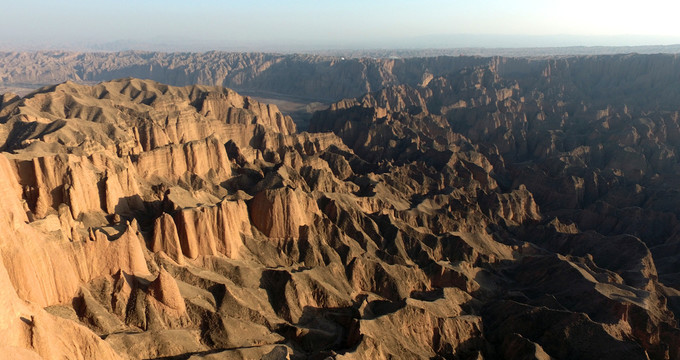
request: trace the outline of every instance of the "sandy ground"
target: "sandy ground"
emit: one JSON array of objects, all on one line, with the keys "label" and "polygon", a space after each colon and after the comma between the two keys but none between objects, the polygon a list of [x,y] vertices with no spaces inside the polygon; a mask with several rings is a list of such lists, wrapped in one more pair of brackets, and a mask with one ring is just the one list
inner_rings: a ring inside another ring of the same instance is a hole
[{"label": "sandy ground", "polygon": [[283,95],[269,93],[265,94],[260,94],[252,92],[240,92],[241,94],[250,96],[260,102],[264,103],[275,104],[284,115],[288,115],[292,117],[299,131],[305,131],[314,112],[328,108],[329,104],[309,100],[290,97]]}]

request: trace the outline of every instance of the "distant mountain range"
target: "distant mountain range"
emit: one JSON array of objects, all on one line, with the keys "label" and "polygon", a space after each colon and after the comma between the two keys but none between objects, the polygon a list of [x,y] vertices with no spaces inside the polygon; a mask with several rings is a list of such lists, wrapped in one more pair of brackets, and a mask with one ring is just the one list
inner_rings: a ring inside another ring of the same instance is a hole
[{"label": "distant mountain range", "polygon": [[619,53],[677,53],[680,48],[680,37],[668,36],[633,35],[598,36],[563,35],[529,35],[493,34],[435,34],[407,37],[398,37],[379,39],[355,39],[331,43],[319,41],[315,42],[281,39],[256,42],[231,39],[223,41],[182,37],[172,37],[166,36],[143,39],[122,39],[102,41],[55,42],[51,41],[38,42],[34,41],[9,39],[0,40],[0,51],[42,51],[63,50],[83,52],[113,52],[134,50],[139,51],[185,52],[225,51],[230,52],[264,52],[322,54],[343,56],[348,53],[361,54],[360,56],[374,56],[371,54],[400,53],[404,56],[454,55],[515,56],[574,55],[614,54]]}]

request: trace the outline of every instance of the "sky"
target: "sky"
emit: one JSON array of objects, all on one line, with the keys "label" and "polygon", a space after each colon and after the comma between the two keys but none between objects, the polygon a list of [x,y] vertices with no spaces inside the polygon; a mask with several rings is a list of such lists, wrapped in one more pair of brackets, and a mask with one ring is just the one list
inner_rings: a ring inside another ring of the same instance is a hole
[{"label": "sky", "polygon": [[31,0],[14,1],[0,0],[3,10],[3,20],[0,24],[0,46],[5,48],[70,49],[79,47],[122,50],[126,47],[157,49],[164,46],[181,50],[237,50],[334,49],[470,47],[507,47],[664,45],[680,43],[680,27],[675,19],[680,11],[680,2],[655,0],[638,1],[558,0],[525,0],[513,1],[487,0],[449,1],[431,0],[410,1],[400,0],[350,0],[338,1],[316,0],[267,1],[163,0],[79,0],[75,1]]}]

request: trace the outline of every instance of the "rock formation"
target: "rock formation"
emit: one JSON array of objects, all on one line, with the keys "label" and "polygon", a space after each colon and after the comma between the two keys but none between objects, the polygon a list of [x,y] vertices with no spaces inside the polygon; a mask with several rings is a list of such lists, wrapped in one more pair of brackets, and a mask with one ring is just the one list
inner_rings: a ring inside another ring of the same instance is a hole
[{"label": "rock formation", "polygon": [[[0,348],[16,358],[128,359],[212,359],[225,358],[308,359],[444,358],[451,359],[674,359],[680,357],[678,250],[678,163],[680,124],[670,81],[657,83],[669,89],[650,104],[629,94],[632,85],[620,79],[619,67],[635,65],[633,78],[659,80],[658,73],[645,70],[651,65],[676,64],[673,56],[536,59],[473,58],[359,62],[368,69],[378,65],[383,80],[360,87],[367,94],[339,101],[312,117],[308,132],[298,133],[292,120],[277,109],[225,88],[197,85],[176,87],[130,77],[89,86],[70,82],[45,87],[21,98],[8,93],[0,98],[0,292]],[[283,56],[209,54],[204,65],[223,56],[250,62],[235,74],[225,70],[221,77],[263,86],[268,67],[283,66]],[[86,69],[80,80],[122,73],[119,64],[142,55],[131,53],[101,62],[99,55],[64,55],[100,66],[97,74]],[[578,71],[601,69],[603,61],[610,66],[600,79],[611,91],[601,91]],[[301,58],[307,66],[349,68],[351,64],[317,57]],[[352,91],[327,83],[330,96]],[[154,61],[168,61],[171,55],[147,54]],[[38,69],[23,76],[46,76]],[[2,55],[19,61],[27,55]],[[186,80],[199,82],[187,69]]]}]

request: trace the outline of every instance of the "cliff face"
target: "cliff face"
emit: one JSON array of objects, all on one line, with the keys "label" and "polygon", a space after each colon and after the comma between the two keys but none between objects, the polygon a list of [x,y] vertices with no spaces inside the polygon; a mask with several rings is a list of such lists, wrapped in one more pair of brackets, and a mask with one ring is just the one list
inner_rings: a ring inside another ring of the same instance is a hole
[{"label": "cliff face", "polygon": [[[172,87],[149,80],[123,79],[90,86],[68,83],[47,87],[23,98],[4,96],[0,107],[0,256],[0,279],[9,311],[2,314],[3,346],[29,358],[358,358],[485,358],[674,359],[680,355],[677,261],[677,180],[680,125],[669,98],[648,106],[628,101],[630,84],[623,82],[600,94],[569,67],[600,69],[597,59],[430,59],[415,67],[403,61],[364,61],[361,66],[380,63],[380,79],[403,83],[338,102],[313,117],[309,133],[297,133],[293,122],[271,105],[264,105],[225,88],[202,86]],[[238,78],[254,82],[276,64],[296,73],[291,58],[241,54],[241,60],[275,61],[256,69],[244,62],[243,71],[261,75]],[[130,53],[110,61],[123,63],[128,56],[155,60],[169,55]],[[659,59],[639,62],[637,78],[658,76],[643,70]],[[610,66],[629,66],[634,57],[616,57]],[[97,56],[73,55],[79,61],[96,61]],[[315,57],[304,60],[315,67],[325,59]],[[56,340],[47,336],[63,327]],[[220,59],[223,53],[200,55]]]}]

